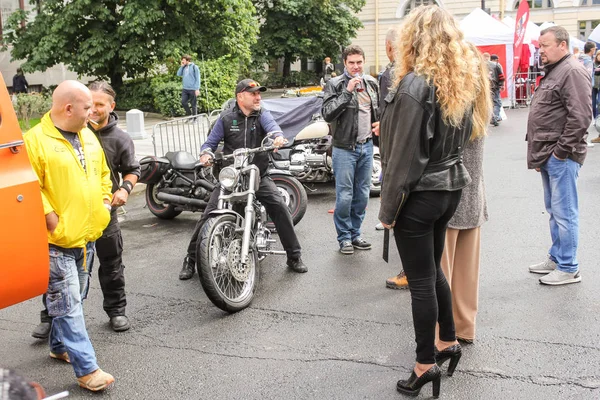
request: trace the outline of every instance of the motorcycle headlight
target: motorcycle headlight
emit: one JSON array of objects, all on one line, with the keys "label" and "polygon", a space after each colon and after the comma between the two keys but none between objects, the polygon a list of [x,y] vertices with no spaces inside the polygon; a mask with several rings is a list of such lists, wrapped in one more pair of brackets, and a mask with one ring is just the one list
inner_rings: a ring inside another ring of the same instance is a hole
[{"label": "motorcycle headlight", "polygon": [[219,182],[226,190],[231,191],[234,189],[238,181],[239,173],[235,168],[231,167],[225,167],[220,171],[219,176]]}]

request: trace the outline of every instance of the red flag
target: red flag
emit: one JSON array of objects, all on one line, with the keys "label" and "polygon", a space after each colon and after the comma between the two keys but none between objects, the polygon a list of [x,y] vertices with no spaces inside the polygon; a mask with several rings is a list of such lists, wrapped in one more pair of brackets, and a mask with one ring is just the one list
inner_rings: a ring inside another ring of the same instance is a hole
[{"label": "red flag", "polygon": [[527,25],[528,24],[530,9],[527,1],[521,0],[517,13],[516,17],[516,21],[514,37],[514,53],[513,72],[516,73],[520,63],[520,59],[522,52],[522,47]]}]

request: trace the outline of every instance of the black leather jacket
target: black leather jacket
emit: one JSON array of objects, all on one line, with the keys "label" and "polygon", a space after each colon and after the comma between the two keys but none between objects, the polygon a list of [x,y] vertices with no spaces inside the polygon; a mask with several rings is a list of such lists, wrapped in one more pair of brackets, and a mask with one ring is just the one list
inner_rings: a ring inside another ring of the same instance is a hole
[{"label": "black leather jacket", "polygon": [[[358,135],[358,101],[356,91],[351,93],[346,90],[350,78],[344,74],[328,81],[325,90],[322,111],[322,115],[326,122],[330,123],[333,139],[333,146],[346,149],[354,149],[355,147]],[[379,120],[379,116],[378,112],[379,90],[376,79],[365,73],[363,79],[366,84],[365,88],[371,99],[371,122],[375,122]]]},{"label": "black leather jacket", "polygon": [[423,77],[410,73],[401,80],[396,94],[391,93],[385,98],[386,103],[381,120],[380,148],[383,174],[379,219],[384,223],[391,225],[397,218],[410,193],[416,191],[452,191],[461,189],[469,184],[471,180],[467,171],[462,162],[462,151],[472,132],[472,112],[467,113],[461,127],[452,127],[443,122],[442,113],[436,99],[436,88],[428,83]]}]

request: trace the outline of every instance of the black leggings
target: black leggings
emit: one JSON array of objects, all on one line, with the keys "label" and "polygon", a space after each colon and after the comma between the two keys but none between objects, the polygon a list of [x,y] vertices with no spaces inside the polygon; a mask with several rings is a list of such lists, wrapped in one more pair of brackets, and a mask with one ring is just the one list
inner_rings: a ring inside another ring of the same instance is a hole
[{"label": "black leggings", "polygon": [[412,300],[412,310],[415,333],[417,362],[424,364],[435,364],[434,353],[436,321],[440,325],[439,336],[442,341],[452,341],[456,339],[453,319],[451,294],[449,286],[441,269],[441,257],[443,251],[447,226],[457,207],[461,196],[461,191],[428,191],[411,193],[396,221],[394,232],[396,243],[407,278]]}]

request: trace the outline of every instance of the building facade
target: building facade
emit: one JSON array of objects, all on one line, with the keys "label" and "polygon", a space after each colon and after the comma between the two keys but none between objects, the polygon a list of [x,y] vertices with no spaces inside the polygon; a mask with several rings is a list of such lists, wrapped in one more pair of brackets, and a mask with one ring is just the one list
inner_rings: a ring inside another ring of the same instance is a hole
[{"label": "building facade", "polygon": [[[43,72],[26,73],[25,75],[29,85],[29,91],[39,91],[43,87],[47,87],[52,85],[56,85],[65,80],[70,79],[78,79],[77,73],[71,71],[63,64],[59,64],[49,68]],[[36,6],[31,4],[29,0],[0,0],[0,37],[11,32],[6,30],[6,23],[8,19],[15,11],[22,10],[31,12],[30,18],[34,17],[36,10]],[[19,60],[11,60],[10,49],[10,45],[8,51],[0,51],[0,71],[8,88],[12,90],[12,78],[23,61]],[[83,77],[84,82],[92,79],[88,77]]]},{"label": "building facade", "polygon": [[[436,4],[448,10],[459,20],[470,13],[474,8],[481,8],[483,2],[479,0],[456,1],[452,0],[367,0],[366,5],[358,15],[364,26],[358,33],[352,44],[360,45],[364,49],[366,56],[366,72],[375,75],[383,69],[388,62],[385,51],[385,37],[389,28],[401,24],[404,16],[409,13],[412,9],[421,5]],[[565,28],[572,36],[585,41],[594,28],[600,24],[600,0],[529,0],[530,10],[530,21],[539,25],[545,22],[552,22]],[[510,16],[514,18],[519,4],[519,0],[493,1],[485,0],[485,7],[493,16],[501,17]]]}]

